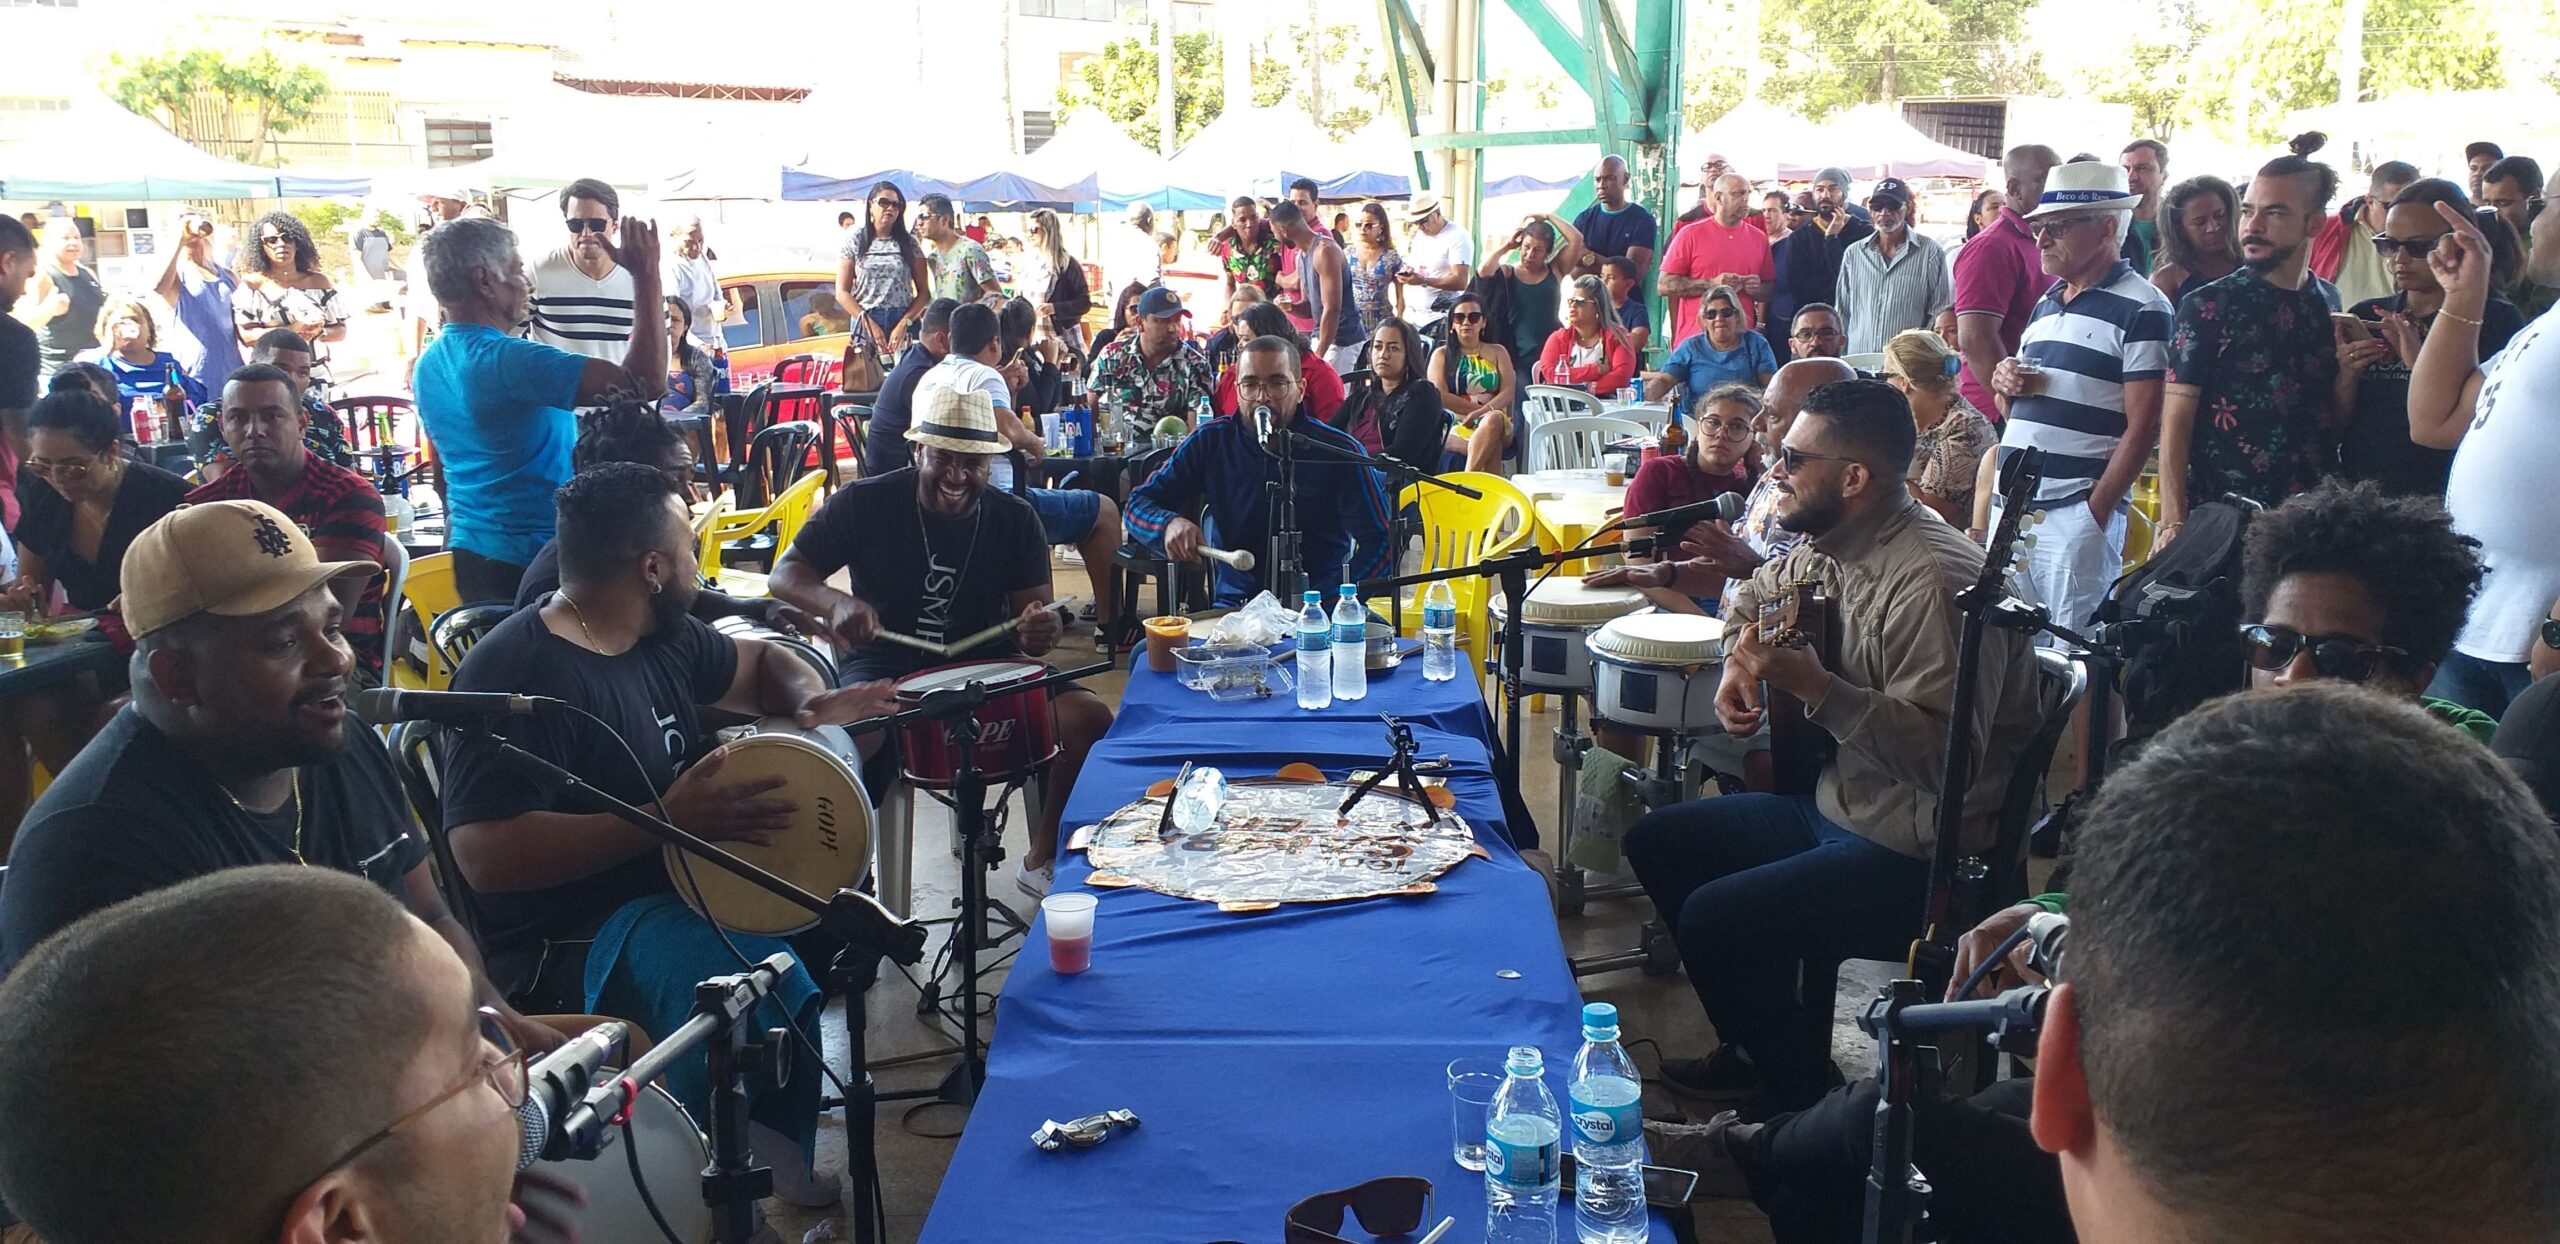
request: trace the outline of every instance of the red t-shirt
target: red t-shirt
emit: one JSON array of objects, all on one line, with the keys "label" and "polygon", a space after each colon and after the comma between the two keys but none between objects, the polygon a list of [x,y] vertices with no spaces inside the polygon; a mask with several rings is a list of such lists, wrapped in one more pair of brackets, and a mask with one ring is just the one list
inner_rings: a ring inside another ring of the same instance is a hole
[{"label": "red t-shirt", "polygon": [[1640,515],[1675,506],[1713,499],[1729,491],[1748,495],[1753,485],[1746,453],[1729,474],[1711,477],[1697,468],[1692,454],[1685,453],[1677,457],[1659,457],[1644,463],[1626,489],[1622,513]]},{"label": "red t-shirt", "polygon": [[[292,490],[274,499],[256,497],[248,470],[236,467],[185,495],[188,505],[226,500],[265,500],[303,528],[323,561],[383,561],[380,539],[387,526],[382,498],[368,478],[325,461],[306,449],[304,472]],[[343,622],[351,646],[368,669],[381,669],[384,637],[383,580],[377,577],[367,586],[354,613]]]},{"label": "red t-shirt", "polygon": [[[2005,206],[1996,222],[1962,245],[1954,266],[1954,309],[1960,318],[1967,313],[1986,313],[1999,317],[1998,332],[2004,355],[2015,355],[2038,301],[2055,280],[2044,272],[2040,252],[2019,215]],[[1980,411],[1995,412],[1999,409],[1985,377],[1976,378],[1969,364],[1959,373],[1962,394]]]},{"label": "red t-shirt", "polygon": [[[1745,222],[1728,229],[1710,215],[1678,230],[1659,265],[1662,273],[1714,283],[1716,276],[1730,272],[1757,276],[1765,283],[1776,282],[1773,253],[1765,232]],[[1673,299],[1673,332],[1666,345],[1674,346],[1699,331],[1700,298]],[[1746,329],[1758,324],[1758,311],[1755,302],[1744,294],[1740,299]]]}]

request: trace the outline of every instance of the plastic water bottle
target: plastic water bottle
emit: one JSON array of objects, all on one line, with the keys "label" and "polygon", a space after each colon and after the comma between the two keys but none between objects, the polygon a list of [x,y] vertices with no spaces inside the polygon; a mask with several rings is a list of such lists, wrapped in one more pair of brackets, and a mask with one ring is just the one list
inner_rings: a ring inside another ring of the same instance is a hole
[{"label": "plastic water bottle", "polygon": [[1488,1211],[1486,1244],[1555,1244],[1558,1215],[1561,1118],[1555,1099],[1543,1082],[1543,1058],[1536,1047],[1521,1046],[1510,1049],[1506,1066],[1507,1080],[1496,1092],[1488,1111],[1485,1175]]},{"label": "plastic water bottle", "polygon": [[1300,617],[1296,640],[1298,671],[1297,691],[1299,707],[1317,711],[1329,707],[1333,701],[1332,681],[1331,624],[1324,611],[1320,592],[1310,589],[1303,593],[1304,607]]},{"label": "plastic water bottle", "polygon": [[1213,827],[1229,795],[1229,785],[1217,767],[1203,767],[1194,770],[1174,795],[1173,819],[1176,826],[1187,833],[1197,833]]},{"label": "plastic water bottle", "polygon": [[1423,677],[1430,681],[1452,681],[1457,674],[1456,611],[1453,594],[1446,580],[1429,584],[1424,594],[1422,606]]},{"label": "plastic water bottle", "polygon": [[1648,1226],[1640,1169],[1642,1150],[1641,1086],[1638,1072],[1619,1043],[1618,1013],[1611,1004],[1591,1003],[1582,1008],[1584,1041],[1574,1060],[1568,1091],[1574,1148],[1579,1170],[1577,1186],[1577,1229],[1579,1244],[1638,1244],[1647,1238]]},{"label": "plastic water bottle", "polygon": [[1333,614],[1332,691],[1336,700],[1353,701],[1365,698],[1366,684],[1367,611],[1359,601],[1355,584],[1340,585],[1338,600]]}]

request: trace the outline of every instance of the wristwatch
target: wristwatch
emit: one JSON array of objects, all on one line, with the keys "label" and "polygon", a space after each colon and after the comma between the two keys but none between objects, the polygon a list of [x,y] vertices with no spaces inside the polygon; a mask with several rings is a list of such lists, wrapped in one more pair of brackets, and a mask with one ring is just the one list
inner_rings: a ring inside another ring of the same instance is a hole
[{"label": "wristwatch", "polygon": [[2540,623],[2540,637],[2543,645],[2560,651],[2560,619],[2547,617]]}]

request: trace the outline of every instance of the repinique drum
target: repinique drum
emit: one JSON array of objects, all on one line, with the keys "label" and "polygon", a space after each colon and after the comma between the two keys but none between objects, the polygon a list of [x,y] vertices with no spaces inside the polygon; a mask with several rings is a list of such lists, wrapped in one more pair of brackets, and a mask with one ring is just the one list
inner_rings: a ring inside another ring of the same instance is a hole
[{"label": "repinique drum", "polygon": [[[643,1087],[632,1101],[629,1135],[614,1128],[599,1156],[592,1160],[537,1163],[538,1170],[583,1188],[588,1201],[582,1209],[564,1202],[548,1207],[548,1213],[576,1222],[580,1239],[591,1241],[651,1241],[664,1239],[634,1183],[630,1163],[620,1147],[632,1145],[649,1195],[684,1244],[709,1244],[713,1235],[712,1215],[701,1194],[701,1172],[708,1164],[708,1148],[689,1114],[667,1091],[654,1084]],[[544,1197],[552,1195],[545,1189],[526,1195]]]},{"label": "repinique drum", "polygon": [[[1595,627],[1646,608],[1649,602],[1642,592],[1631,588],[1590,588],[1576,580],[1559,577],[1531,587],[1521,617],[1523,648],[1519,677],[1523,688],[1556,691],[1590,691],[1595,686],[1586,643]],[[1496,594],[1490,605],[1494,620],[1493,636],[1499,642],[1508,613],[1508,599]]]},{"label": "repinique drum", "polygon": [[[872,860],[871,803],[861,781],[851,739],[838,726],[804,730],[785,718],[768,718],[757,724],[756,733],[730,744],[720,779],[728,783],[780,776],[784,784],[774,793],[799,805],[792,828],[763,844],[736,842],[720,844],[727,850],[824,899],[865,880]],[[664,863],[679,895],[705,917],[732,931],[775,936],[795,934],[817,923],[813,914],[723,869],[670,847],[662,848]]]},{"label": "repinique drum", "polygon": [[[971,751],[974,765],[982,779],[994,784],[1026,775],[1052,759],[1058,752],[1047,689],[1041,686],[993,696],[974,713],[979,733]],[[895,694],[902,710],[920,704],[928,693],[979,681],[991,691],[1040,679],[1049,672],[1043,664],[1026,660],[964,662],[921,670],[897,681]],[[961,748],[945,731],[950,722],[910,721],[898,727],[905,777],[918,786],[945,790],[953,785],[960,768]]]},{"label": "repinique drum", "polygon": [[1587,646],[1594,665],[1596,711],[1606,721],[1638,731],[1690,734],[1721,730],[1713,705],[1722,676],[1723,626],[1720,620],[1699,615],[1647,612],[1614,619],[1589,637]]}]

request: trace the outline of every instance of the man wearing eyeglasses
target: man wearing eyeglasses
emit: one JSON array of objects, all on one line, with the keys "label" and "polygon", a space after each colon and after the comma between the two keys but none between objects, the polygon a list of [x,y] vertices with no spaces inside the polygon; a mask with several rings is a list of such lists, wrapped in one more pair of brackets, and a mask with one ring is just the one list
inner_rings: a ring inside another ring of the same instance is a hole
[{"label": "man wearing eyeglasses", "polygon": [[38,948],[0,988],[0,1195],[52,1244],[150,1240],[319,1241],[362,1239],[489,1244],[509,1239],[526,1221],[508,1201],[524,1138],[517,1110],[528,1094],[525,1061],[476,1009],[476,978],[441,937],[371,885],[333,871],[272,866],[233,870],[181,883],[80,919]]},{"label": "man wearing eyeglasses", "polygon": [[[1238,414],[1214,418],[1189,435],[1159,469],[1132,493],[1124,513],[1132,537],[1177,561],[1197,560],[1204,546],[1253,553],[1258,560],[1251,572],[1220,563],[1215,574],[1215,599],[1220,606],[1238,606],[1274,583],[1267,545],[1270,519],[1265,481],[1276,467],[1256,438],[1255,408],[1268,406],[1275,437],[1294,431],[1355,455],[1363,451],[1352,435],[1306,415],[1297,349],[1283,338],[1264,336],[1241,347],[1237,367]],[[1381,473],[1313,451],[1300,451],[1294,473],[1304,585],[1319,589],[1385,574],[1393,559],[1386,537],[1390,510]],[[1185,514],[1205,501],[1208,531]]]},{"label": "man wearing eyeglasses", "polygon": [[[1979,574],[1982,551],[1904,489],[1917,435],[1907,399],[1883,381],[1845,380],[1813,390],[1788,433],[1778,460],[1779,522],[1807,540],[1759,569],[1731,594],[1717,718],[1731,736],[1751,736],[1770,718],[1766,687],[1784,691],[1839,742],[1810,795],[1748,794],[1703,799],[1649,813],[1627,832],[1624,851],[1668,928],[1720,1044],[1710,1059],[1664,1059],[1661,1077],[1685,1094],[1747,1101],[1746,1118],[1809,1106],[1827,1088],[1828,1057],[1805,1036],[1830,1020],[1831,998],[1799,996],[1803,966],[1859,958],[1899,958],[1917,933],[1929,876],[1940,761],[1957,671],[1958,593]],[[2024,637],[2001,631],[1984,641],[1970,741],[1978,760],[1960,832],[1969,850],[1987,846],[2014,761],[2039,716],[2036,666]],[[1808,646],[1786,647],[1756,619],[1792,587],[1818,582],[1841,609],[1837,658],[1829,665]]]},{"label": "man wearing eyeglasses", "polygon": [[1735,171],[1728,160],[1719,153],[1710,152],[1701,160],[1697,185],[1699,193],[1698,201],[1676,218],[1672,230],[1674,237],[1688,226],[1713,214],[1718,184],[1724,176]]},{"label": "man wearing eyeglasses", "polygon": [[[2408,411],[2412,365],[2445,304],[2445,291],[2428,261],[2454,227],[2438,213],[2438,203],[2470,216],[2472,207],[2458,186],[2444,179],[2427,179],[2405,187],[2384,211],[2381,230],[2365,244],[2382,259],[2396,293],[2356,303],[2349,311],[2362,325],[2335,324],[2340,378],[2333,396],[2339,418],[2347,422],[2340,450],[2344,477],[2375,480],[2388,493],[2440,497],[2446,492],[2453,451],[2422,445],[2413,440]],[[2494,356],[2524,325],[2524,315],[2513,303],[2493,289],[2477,315],[2480,356]]]},{"label": "man wearing eyeglasses", "polygon": [[1792,319],[1788,343],[1791,359],[1841,358],[1845,352],[1846,334],[1843,330],[1840,311],[1829,304],[1816,302],[1799,308]]},{"label": "man wearing eyeglasses", "polygon": [[2410,698],[2444,722],[2489,742],[2498,724],[2490,714],[2422,694],[2451,647],[2485,575],[2475,542],[2456,533],[2442,506],[2432,498],[2389,496],[2373,485],[2331,481],[2258,516],[2247,529],[2243,566],[2244,647],[2256,687],[2283,686],[2321,678],[2355,682],[2396,697]]},{"label": "man wearing eyeglasses", "polygon": [[[561,190],[558,202],[568,238],[564,245],[546,254],[534,267],[529,336],[534,341],[591,358],[620,362],[629,350],[642,293],[652,311],[648,336],[655,336],[662,278],[656,252],[622,256],[615,245],[620,224],[618,193],[602,181],[581,178]],[[640,289],[641,270],[646,270],[649,289]]]}]

